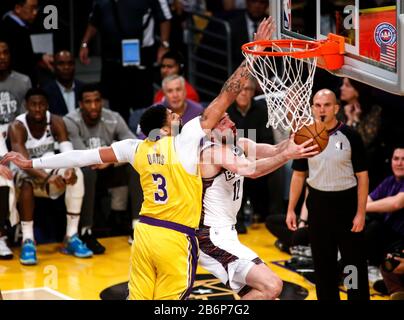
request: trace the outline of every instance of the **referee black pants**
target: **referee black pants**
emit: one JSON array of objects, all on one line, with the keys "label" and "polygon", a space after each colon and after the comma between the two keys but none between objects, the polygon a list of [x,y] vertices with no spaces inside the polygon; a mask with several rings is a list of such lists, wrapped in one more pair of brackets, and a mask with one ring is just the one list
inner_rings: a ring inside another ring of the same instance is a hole
[{"label": "referee black pants", "polygon": [[309,194],[306,202],[309,214],[308,219],[309,236],[310,240],[315,271],[316,291],[318,300],[340,300],[339,292],[340,274],[337,261],[338,249],[340,250],[344,273],[343,279],[344,284],[348,284],[347,295],[348,293],[348,300],[370,300],[369,291],[366,256],[364,246],[363,232],[358,233],[354,233],[350,231],[353,225],[353,220],[356,214],[357,208],[357,188],[355,187],[347,190],[335,192],[326,192],[317,190],[309,187]]}]

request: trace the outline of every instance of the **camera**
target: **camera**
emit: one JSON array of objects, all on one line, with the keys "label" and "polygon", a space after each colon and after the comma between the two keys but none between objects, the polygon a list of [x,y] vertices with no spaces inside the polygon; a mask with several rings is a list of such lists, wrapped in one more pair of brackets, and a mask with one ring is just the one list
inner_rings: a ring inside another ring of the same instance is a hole
[{"label": "camera", "polygon": [[404,258],[404,254],[403,249],[404,251],[404,245],[401,245],[396,247],[388,254],[392,256],[390,257],[386,257],[383,262],[382,265],[382,269],[386,272],[393,272],[396,267],[401,263],[393,258],[397,257],[400,258]]}]

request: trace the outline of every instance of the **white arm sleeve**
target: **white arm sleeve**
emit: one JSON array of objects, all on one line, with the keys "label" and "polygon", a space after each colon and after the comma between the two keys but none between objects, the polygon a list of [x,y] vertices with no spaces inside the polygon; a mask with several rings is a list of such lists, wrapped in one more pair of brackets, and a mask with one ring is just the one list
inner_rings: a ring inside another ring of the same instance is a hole
[{"label": "white arm sleeve", "polygon": [[136,139],[127,139],[117,142],[113,143],[111,146],[113,150],[118,161],[119,162],[127,162],[132,164],[134,161],[134,157],[136,153],[138,145],[142,142],[142,140]]},{"label": "white arm sleeve", "polygon": [[196,117],[190,121],[185,124],[180,134],[176,136],[174,141],[177,154],[181,163],[184,168],[188,173],[193,175],[197,174],[197,168],[199,161],[200,152],[201,140],[206,134],[204,130],[202,129],[200,121],[200,117]]},{"label": "white arm sleeve", "polygon": [[97,149],[93,149],[89,150],[75,150],[62,153],[56,155],[48,156],[43,158],[33,159],[32,165],[34,169],[50,169],[67,168],[82,167],[97,164],[101,164],[103,163],[100,157],[99,150]]}]

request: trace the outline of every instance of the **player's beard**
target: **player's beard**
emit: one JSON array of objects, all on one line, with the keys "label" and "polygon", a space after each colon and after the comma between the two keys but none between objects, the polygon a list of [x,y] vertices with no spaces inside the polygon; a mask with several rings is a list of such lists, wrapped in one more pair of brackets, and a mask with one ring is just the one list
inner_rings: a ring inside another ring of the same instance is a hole
[{"label": "player's beard", "polygon": [[237,131],[236,127],[234,126],[232,127],[227,129],[220,133],[222,134],[221,139],[222,144],[236,145]]}]

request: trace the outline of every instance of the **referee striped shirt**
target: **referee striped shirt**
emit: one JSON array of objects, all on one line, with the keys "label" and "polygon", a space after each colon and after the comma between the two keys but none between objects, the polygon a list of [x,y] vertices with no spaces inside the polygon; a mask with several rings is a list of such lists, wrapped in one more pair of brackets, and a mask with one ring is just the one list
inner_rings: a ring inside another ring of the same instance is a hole
[{"label": "referee striped shirt", "polygon": [[327,146],[323,152],[311,158],[295,160],[292,165],[293,170],[300,171],[308,171],[307,184],[313,188],[322,191],[341,191],[349,189],[357,185],[357,181],[355,173],[367,170],[366,156],[364,146],[361,138],[358,133],[342,123],[338,123],[336,127],[329,131],[329,141]]}]

